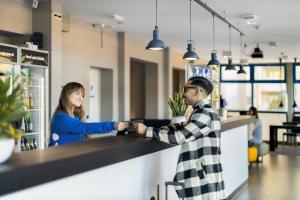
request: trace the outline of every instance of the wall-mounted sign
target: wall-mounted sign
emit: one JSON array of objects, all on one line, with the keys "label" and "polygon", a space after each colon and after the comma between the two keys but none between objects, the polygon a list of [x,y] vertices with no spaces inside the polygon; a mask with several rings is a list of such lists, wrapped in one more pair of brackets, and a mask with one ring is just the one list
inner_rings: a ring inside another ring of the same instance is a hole
[{"label": "wall-mounted sign", "polygon": [[35,65],[44,66],[48,67],[48,53],[47,53],[36,51],[29,50],[25,49],[21,49],[21,64],[28,65]]},{"label": "wall-mounted sign", "polygon": [[0,43],[0,62],[10,63],[11,62],[17,62],[17,47],[14,47],[2,45]]}]

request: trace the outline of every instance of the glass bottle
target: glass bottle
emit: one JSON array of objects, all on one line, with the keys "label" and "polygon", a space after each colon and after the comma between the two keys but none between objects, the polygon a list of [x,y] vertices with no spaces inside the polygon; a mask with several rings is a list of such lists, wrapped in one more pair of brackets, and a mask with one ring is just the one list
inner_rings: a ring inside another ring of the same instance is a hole
[{"label": "glass bottle", "polygon": [[33,145],[34,149],[38,149],[38,146],[35,138],[33,138]]},{"label": "glass bottle", "polygon": [[22,136],[21,141],[21,151],[25,151],[26,149],[24,142],[24,138]]},{"label": "glass bottle", "polygon": [[33,140],[31,137],[29,140],[28,138],[28,142],[29,144],[30,150],[33,150],[34,149]]},{"label": "glass bottle", "polygon": [[29,133],[33,132],[33,123],[31,117],[29,117],[28,120],[28,131]]},{"label": "glass bottle", "polygon": [[28,150],[30,150],[30,147],[28,142],[26,138],[24,138],[25,149]]},{"label": "glass bottle", "polygon": [[33,100],[33,96],[31,91],[29,92],[28,101],[28,107],[29,109],[33,109],[34,107]]}]

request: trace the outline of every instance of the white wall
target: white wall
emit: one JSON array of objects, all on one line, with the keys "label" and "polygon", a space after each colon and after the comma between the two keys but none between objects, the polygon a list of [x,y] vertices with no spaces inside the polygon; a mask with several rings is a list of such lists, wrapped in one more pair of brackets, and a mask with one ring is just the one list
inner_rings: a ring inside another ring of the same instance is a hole
[{"label": "white wall", "polygon": [[1,0],[0,13],[1,17],[0,18],[0,30],[22,34],[30,34],[32,31],[32,12],[31,1],[19,0]]},{"label": "white wall", "polygon": [[[100,29],[92,27],[92,25],[76,20],[72,20],[70,26],[70,32],[66,32],[62,33],[62,83],[64,84],[71,81],[76,81],[82,83],[86,89],[86,96],[89,96],[88,92],[89,80],[89,70],[92,65],[95,68],[104,68],[113,70],[113,107],[114,119],[118,119],[118,90],[117,86],[118,76],[118,54],[117,33],[109,30],[104,30],[103,41],[103,48],[101,48],[101,44]],[[85,99],[84,104],[85,109],[89,108],[87,99],[86,101]]]}]

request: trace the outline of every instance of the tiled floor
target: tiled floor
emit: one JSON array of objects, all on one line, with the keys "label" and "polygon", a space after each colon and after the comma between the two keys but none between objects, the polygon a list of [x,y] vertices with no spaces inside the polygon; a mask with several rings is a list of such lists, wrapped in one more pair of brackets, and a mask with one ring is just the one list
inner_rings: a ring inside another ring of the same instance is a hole
[{"label": "tiled floor", "polygon": [[280,147],[275,151],[277,152],[271,154],[264,157],[264,162],[259,164],[253,164],[249,169],[249,176],[248,185],[235,196],[234,200],[300,200],[300,146],[295,151],[295,148],[287,147],[284,148]]}]

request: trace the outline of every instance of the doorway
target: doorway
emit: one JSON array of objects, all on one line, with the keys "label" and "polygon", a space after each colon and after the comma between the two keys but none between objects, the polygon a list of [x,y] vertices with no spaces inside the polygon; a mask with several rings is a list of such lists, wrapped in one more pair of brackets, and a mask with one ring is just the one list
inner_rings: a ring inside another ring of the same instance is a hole
[{"label": "doorway", "polygon": [[157,64],[147,62],[135,59],[131,59],[130,62],[130,119],[156,119],[158,116],[158,75]]},{"label": "doorway", "polygon": [[185,70],[181,69],[179,69],[173,68],[173,96],[181,89],[179,88],[183,88],[185,84]]},{"label": "doorway", "polygon": [[113,117],[113,70],[111,69],[105,69],[101,68],[91,67],[90,70],[89,74],[90,78],[89,91],[89,118],[88,120],[92,122],[101,121],[111,121]]}]

